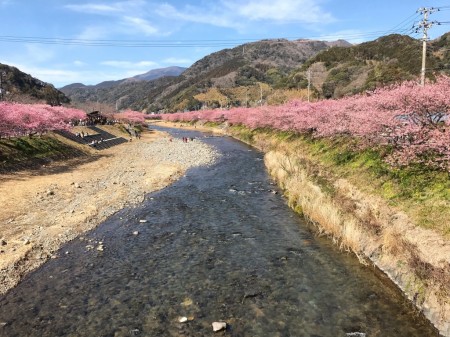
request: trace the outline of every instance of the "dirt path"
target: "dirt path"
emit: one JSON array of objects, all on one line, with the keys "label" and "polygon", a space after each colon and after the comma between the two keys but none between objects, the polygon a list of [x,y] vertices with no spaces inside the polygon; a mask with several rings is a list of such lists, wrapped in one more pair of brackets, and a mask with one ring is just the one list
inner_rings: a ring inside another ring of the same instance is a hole
[{"label": "dirt path", "polygon": [[[181,176],[188,167],[207,163],[214,159],[213,153],[202,143],[183,144],[176,140],[170,141],[167,135],[159,132],[143,133],[141,140],[135,140],[100,152],[93,160],[79,159],[44,167],[37,171],[23,172],[11,175],[0,175],[0,294],[15,286],[26,273],[34,269],[50,258],[57,258],[56,251],[62,244],[91,229],[112,214],[126,206],[136,204],[142,201],[146,193],[163,188]],[[189,151],[183,150],[182,146],[189,146]]]}]

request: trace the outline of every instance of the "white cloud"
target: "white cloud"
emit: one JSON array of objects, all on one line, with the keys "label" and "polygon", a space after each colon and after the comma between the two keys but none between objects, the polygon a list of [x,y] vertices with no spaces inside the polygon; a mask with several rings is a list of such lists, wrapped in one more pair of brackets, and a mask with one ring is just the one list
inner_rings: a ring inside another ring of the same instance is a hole
[{"label": "white cloud", "polygon": [[98,26],[87,26],[77,37],[77,39],[84,40],[97,40],[105,38],[109,35],[111,31],[106,27]]},{"label": "white cloud", "polygon": [[28,44],[24,47],[26,47],[26,53],[29,55],[26,57],[34,61],[32,62],[46,62],[51,60],[55,58],[56,54],[54,50],[54,48],[50,48],[47,46],[40,45],[34,44]]},{"label": "white cloud", "polygon": [[150,61],[133,62],[107,61],[104,65],[112,67],[107,69],[98,67],[94,69],[82,68],[74,68],[74,65],[87,65],[80,61],[74,61],[70,64],[53,65],[51,69],[46,66],[40,66],[27,63],[27,61],[17,62],[10,60],[4,60],[5,64],[18,68],[19,70],[45,82],[53,84],[57,88],[64,86],[71,83],[83,83],[88,85],[97,84],[104,81],[121,79],[130,77],[147,72],[148,70],[158,65],[154,62]]},{"label": "white cloud", "polygon": [[171,5],[166,3],[161,5],[156,8],[155,13],[162,17],[189,22],[203,23],[221,27],[233,28],[239,30],[252,22],[263,21],[267,21],[275,23],[290,23],[294,22],[305,23],[327,23],[335,21],[333,16],[324,10],[319,4],[324,0],[249,0],[245,1],[239,0],[223,0],[212,5],[200,7],[186,6],[184,8],[178,9]]},{"label": "white cloud", "polygon": [[313,23],[326,23],[334,21],[332,15],[323,10],[319,5],[321,1],[315,0],[252,0],[244,2],[233,0],[224,0],[223,3],[229,10],[233,10],[237,14],[249,20],[255,21],[266,20],[282,23],[292,22]]},{"label": "white cloud", "polygon": [[79,82],[83,78],[83,74],[81,72],[77,71],[49,68],[43,67],[39,67],[22,63],[8,62],[8,64],[17,68],[21,71],[25,73],[29,74],[33,77],[48,83],[54,84],[56,86],[60,83],[66,83]]},{"label": "white cloud", "polygon": [[147,21],[141,18],[135,17],[131,17],[127,16],[122,19],[122,23],[126,26],[133,29],[136,32],[140,32],[146,35],[154,35],[158,33],[158,29],[154,27]]},{"label": "white cloud", "polygon": [[324,40],[331,41],[338,40],[340,39],[345,40],[353,44],[358,44],[367,41],[367,33],[365,33],[359,30],[343,30],[335,32],[334,32],[330,34],[322,34],[319,39]]},{"label": "white cloud", "polygon": [[82,67],[86,65],[86,63],[82,61],[76,60],[73,62],[74,65],[78,67]]},{"label": "white cloud", "polygon": [[160,34],[160,31],[146,18],[149,14],[151,8],[147,2],[143,0],[130,0],[126,1],[120,1],[100,4],[96,3],[78,4],[74,4],[66,5],[65,8],[69,10],[86,14],[105,16],[111,17],[113,19],[105,21],[103,20],[98,20],[95,25],[85,27],[83,31],[78,36],[79,39],[93,40],[106,38],[118,33],[129,35],[136,34],[153,35]]},{"label": "white cloud", "polygon": [[189,59],[187,59],[171,57],[171,58],[164,59],[162,62],[166,64],[171,64],[178,65],[182,64],[185,65],[189,65],[193,63],[193,61]]},{"label": "white cloud", "polygon": [[189,22],[203,23],[221,27],[238,28],[242,25],[235,20],[228,17],[229,13],[224,11],[223,8],[217,7],[202,8],[198,8],[190,6],[186,6],[183,10],[178,10],[173,6],[169,4],[165,3],[156,8],[155,13],[162,17],[167,18]]},{"label": "white cloud", "polygon": [[145,61],[135,62],[125,61],[111,60],[109,61],[105,61],[101,62],[101,65],[113,67],[117,68],[128,69],[142,68],[147,69],[145,68],[153,67],[159,65],[155,62],[151,61]]},{"label": "white cloud", "polygon": [[105,3],[101,4],[97,3],[75,4],[70,4],[65,6],[65,8],[70,10],[87,14],[108,15],[112,16],[123,15],[138,15],[143,13],[148,5],[145,0],[129,0],[125,1],[120,1]]},{"label": "white cloud", "polygon": [[65,8],[66,8],[73,11],[91,14],[110,14],[119,12],[122,10],[117,5],[95,4],[91,3],[93,4],[86,4],[66,5]]}]

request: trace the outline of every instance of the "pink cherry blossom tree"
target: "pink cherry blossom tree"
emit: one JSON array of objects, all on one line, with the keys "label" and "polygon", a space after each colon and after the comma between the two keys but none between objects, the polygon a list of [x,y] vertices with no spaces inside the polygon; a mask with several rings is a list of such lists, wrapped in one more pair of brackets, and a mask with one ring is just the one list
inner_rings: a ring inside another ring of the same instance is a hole
[{"label": "pink cherry blossom tree", "polygon": [[59,106],[52,107],[48,105],[40,104],[22,104],[7,102],[0,102],[0,137],[11,137],[27,135],[35,133],[43,133],[48,131],[66,129],[70,128],[70,122],[76,120],[85,119],[86,115],[84,111],[76,109]]},{"label": "pink cherry blossom tree", "polygon": [[400,166],[418,163],[450,171],[450,78],[442,75],[436,82],[421,86],[415,82],[405,82],[399,85],[379,89],[375,91],[336,100],[324,100],[310,103],[296,100],[280,106],[265,106],[254,108],[236,108],[229,110],[216,109],[182,113],[166,114],[161,117],[169,121],[179,121],[184,122],[202,120],[211,122],[226,121],[231,124],[240,124],[253,129],[260,128],[270,128],[278,130],[310,134],[314,137],[333,137],[345,135],[357,138],[362,146],[391,146],[392,152],[386,159],[389,163]]},{"label": "pink cherry blossom tree", "polygon": [[131,110],[126,110],[126,111],[118,113],[113,114],[114,119],[124,122],[134,124],[144,124],[146,115],[144,113],[138,112]]}]

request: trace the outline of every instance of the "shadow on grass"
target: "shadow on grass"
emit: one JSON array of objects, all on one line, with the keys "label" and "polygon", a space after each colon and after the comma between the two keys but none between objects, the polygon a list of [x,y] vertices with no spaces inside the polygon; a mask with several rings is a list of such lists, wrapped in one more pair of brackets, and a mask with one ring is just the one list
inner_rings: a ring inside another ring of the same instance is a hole
[{"label": "shadow on grass", "polygon": [[0,163],[0,181],[7,181],[13,179],[25,179],[31,176],[42,176],[70,172],[77,169],[81,165],[93,162],[108,155],[92,154],[88,154],[75,150],[73,154],[63,156],[43,158],[34,158],[29,160],[4,163]]}]

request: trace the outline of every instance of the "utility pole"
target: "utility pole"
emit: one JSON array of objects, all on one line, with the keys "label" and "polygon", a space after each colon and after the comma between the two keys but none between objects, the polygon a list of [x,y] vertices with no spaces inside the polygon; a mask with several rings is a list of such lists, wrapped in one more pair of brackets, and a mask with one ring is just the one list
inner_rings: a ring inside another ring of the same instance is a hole
[{"label": "utility pole", "polygon": [[248,107],[248,88],[246,88],[246,107]]},{"label": "utility pole", "polygon": [[439,10],[433,7],[429,8],[424,7],[418,9],[417,12],[423,15],[423,19],[418,25],[416,31],[422,30],[423,32],[422,40],[423,44],[422,49],[422,56],[421,79],[421,85],[424,86],[425,84],[426,62],[426,54],[428,35],[428,30],[437,22],[429,22],[428,19],[429,15]]},{"label": "utility pole", "polygon": [[262,107],[263,97],[262,84],[260,81],[260,104]]},{"label": "utility pole", "polygon": [[2,82],[3,77],[6,77],[6,73],[7,72],[3,71],[1,72],[0,73],[0,100],[3,100],[3,95],[4,97]]},{"label": "utility pole", "polygon": [[308,69],[307,75],[308,83],[308,88],[307,86],[308,92],[307,90],[308,94],[308,102],[310,102],[310,92],[311,76],[311,69]]}]

